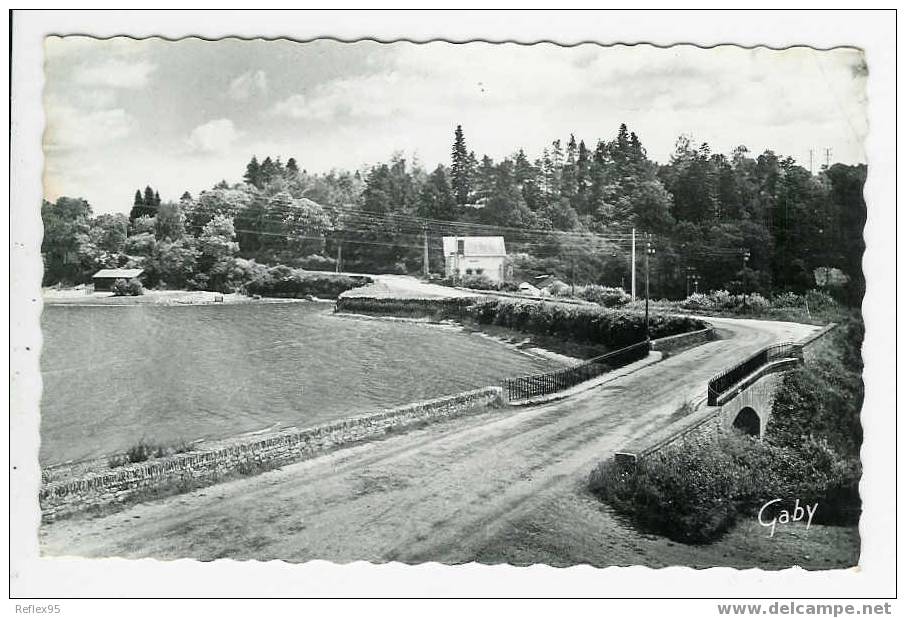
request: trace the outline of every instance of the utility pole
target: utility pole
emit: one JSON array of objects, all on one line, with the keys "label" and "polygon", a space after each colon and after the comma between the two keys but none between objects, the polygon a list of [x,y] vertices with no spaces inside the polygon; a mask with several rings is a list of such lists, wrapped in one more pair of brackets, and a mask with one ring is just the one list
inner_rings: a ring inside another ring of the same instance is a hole
[{"label": "utility pole", "polygon": [[573,253],[571,256],[571,295],[575,297],[575,256]]},{"label": "utility pole", "polygon": [[428,244],[428,237],[427,232],[428,228],[427,221],[423,225],[423,273],[426,279],[429,275],[429,267]]},{"label": "utility pole", "polygon": [[690,294],[690,285],[695,279],[698,276],[694,274],[696,269],[693,267],[687,267],[686,270],[687,274],[686,275],[686,297],[688,298]]},{"label": "utility pole", "polygon": [[810,174],[813,174],[813,165],[814,151],[813,149],[809,149],[809,168]]},{"label": "utility pole", "polygon": [[825,148],[825,168],[828,169],[830,165],[830,160],[832,149],[830,148]]},{"label": "utility pole", "polygon": [[747,307],[747,298],[748,286],[745,278],[746,278],[747,263],[750,258],[750,252],[747,248],[741,250],[741,254],[743,263],[742,272],[742,283],[744,295],[744,309],[748,308]]},{"label": "utility pole", "polygon": [[336,269],[336,273],[341,272],[342,250],[342,240],[338,244],[337,252]]},{"label": "utility pole", "polygon": [[651,245],[651,241],[646,242],[645,265],[645,328],[646,340],[650,340],[649,308],[649,257],[655,253],[655,249]]},{"label": "utility pole", "polygon": [[636,232],[634,227],[632,231],[631,265],[631,298],[634,302],[636,298]]}]

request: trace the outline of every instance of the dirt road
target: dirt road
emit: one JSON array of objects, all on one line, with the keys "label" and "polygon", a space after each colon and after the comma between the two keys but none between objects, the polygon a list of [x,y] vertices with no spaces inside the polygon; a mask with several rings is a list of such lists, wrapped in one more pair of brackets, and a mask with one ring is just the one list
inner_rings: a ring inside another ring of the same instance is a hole
[{"label": "dirt road", "polygon": [[[693,349],[566,400],[535,407],[501,410],[438,424],[376,442],[360,445],[264,474],[133,507],[126,511],[96,519],[66,520],[44,526],[40,535],[44,555],[61,555],[215,559],[220,558],[302,561],[313,559],[459,563],[465,561],[566,564],[732,564],[738,555],[709,548],[690,548],[634,533],[584,490],[584,482],[593,466],[631,439],[664,425],[684,401],[703,394],[707,380],[725,366],[774,341],[801,338],[814,327],[787,323],[709,318],[726,338]],[[839,534],[812,530],[810,542],[819,542],[822,534]],[[744,552],[745,544],[737,540],[733,546]],[[798,559],[784,554],[781,561]]]}]

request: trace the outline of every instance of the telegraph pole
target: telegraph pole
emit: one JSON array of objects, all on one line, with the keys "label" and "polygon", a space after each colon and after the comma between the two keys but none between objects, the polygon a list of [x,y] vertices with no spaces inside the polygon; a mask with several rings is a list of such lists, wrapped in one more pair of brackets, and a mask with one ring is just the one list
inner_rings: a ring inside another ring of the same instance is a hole
[{"label": "telegraph pole", "polygon": [[[696,281],[697,276],[695,273],[696,269],[693,267],[686,267],[686,297],[688,298],[690,294],[690,284]],[[697,287],[696,292],[697,294]]]},{"label": "telegraph pole", "polygon": [[744,296],[744,308],[747,308],[747,294],[748,288],[747,284],[745,280],[747,267],[747,263],[750,258],[750,252],[747,248],[741,250],[741,255],[743,264],[742,269],[742,281]]},{"label": "telegraph pole", "polygon": [[810,174],[813,174],[813,163],[814,151],[813,149],[809,149],[809,168]]},{"label": "telegraph pole", "polygon": [[337,273],[341,272],[342,250],[342,241],[339,241],[337,250],[336,271]]},{"label": "telegraph pole", "polygon": [[832,148],[825,148],[825,161],[826,161],[825,166],[826,170],[830,165],[830,160]]},{"label": "telegraph pole", "polygon": [[645,328],[646,340],[650,340],[649,308],[649,257],[655,253],[655,249],[651,245],[651,241],[646,242],[645,265]]},{"label": "telegraph pole", "polygon": [[632,231],[631,265],[631,297],[633,301],[636,299],[636,232],[634,227]]},{"label": "telegraph pole", "polygon": [[429,267],[428,244],[428,237],[427,232],[428,228],[427,221],[423,225],[423,273],[426,278],[429,276]]}]

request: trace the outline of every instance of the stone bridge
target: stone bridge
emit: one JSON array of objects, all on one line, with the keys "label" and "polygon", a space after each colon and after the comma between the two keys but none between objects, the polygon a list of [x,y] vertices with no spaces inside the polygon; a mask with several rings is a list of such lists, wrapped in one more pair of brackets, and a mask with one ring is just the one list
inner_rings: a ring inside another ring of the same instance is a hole
[{"label": "stone bridge", "polygon": [[763,349],[749,358],[712,379],[709,383],[707,395],[700,399],[692,412],[655,433],[633,441],[615,454],[615,460],[621,464],[631,466],[641,459],[669,446],[697,440],[716,431],[727,431],[733,429],[762,438],[772,410],[776,391],[782,380],[783,374],[806,361],[810,357],[812,345],[837,325],[830,324],[800,342],[774,345]]}]

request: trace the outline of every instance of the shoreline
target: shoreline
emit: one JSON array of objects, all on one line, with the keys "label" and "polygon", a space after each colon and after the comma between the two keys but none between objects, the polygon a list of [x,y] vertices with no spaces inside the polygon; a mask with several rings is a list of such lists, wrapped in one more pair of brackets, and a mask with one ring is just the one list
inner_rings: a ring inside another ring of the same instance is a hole
[{"label": "shoreline", "polygon": [[41,297],[43,306],[136,306],[143,305],[166,306],[200,306],[217,305],[295,303],[334,303],[336,299],[262,297],[256,298],[237,293],[221,293],[205,291],[181,290],[146,290],[144,294],[139,296],[115,296],[110,292],[94,292],[76,288],[58,290],[51,288],[43,288]]}]

